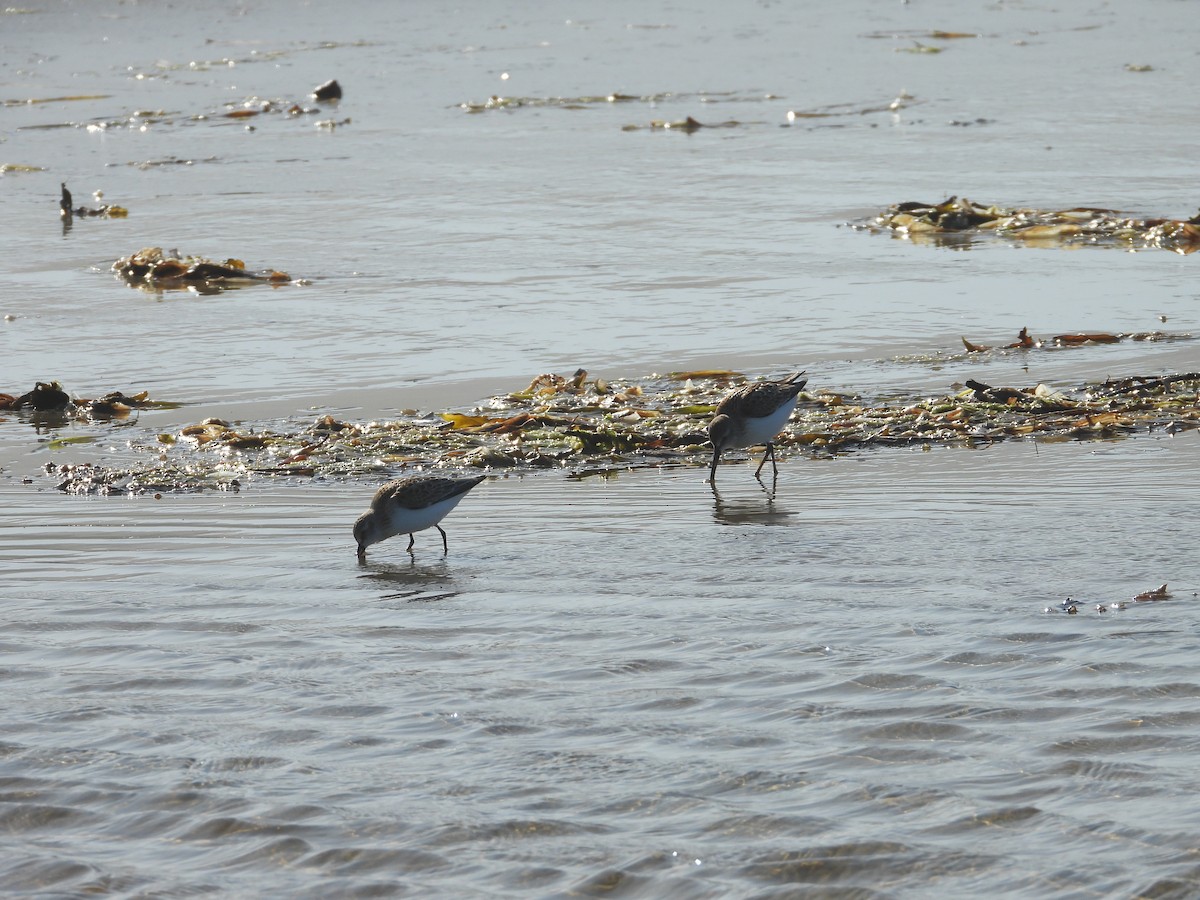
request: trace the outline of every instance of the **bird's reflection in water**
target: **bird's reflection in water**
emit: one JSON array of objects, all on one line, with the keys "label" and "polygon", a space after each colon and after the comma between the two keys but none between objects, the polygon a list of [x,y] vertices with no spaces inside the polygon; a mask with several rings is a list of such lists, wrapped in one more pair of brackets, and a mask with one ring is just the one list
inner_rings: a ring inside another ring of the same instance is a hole
[{"label": "bird's reflection in water", "polygon": [[777,502],[777,476],[773,476],[769,484],[760,479],[756,479],[759,490],[752,493],[744,490],[721,492],[714,483],[710,482],[714,499],[713,516],[718,523],[728,525],[777,525],[786,524],[793,514]]},{"label": "bird's reflection in water", "polygon": [[459,595],[445,559],[440,559],[428,564],[419,564],[412,557],[406,562],[387,563],[369,562],[360,562],[358,567],[370,570],[357,577],[384,591],[378,598],[383,601],[426,602],[450,599]]}]

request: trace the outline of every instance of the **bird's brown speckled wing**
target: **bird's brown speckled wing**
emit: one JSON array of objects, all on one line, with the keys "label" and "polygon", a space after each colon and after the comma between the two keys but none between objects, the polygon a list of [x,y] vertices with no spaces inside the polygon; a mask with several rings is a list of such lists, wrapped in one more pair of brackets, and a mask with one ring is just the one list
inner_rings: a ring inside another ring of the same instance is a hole
[{"label": "bird's brown speckled wing", "polygon": [[394,504],[407,509],[422,509],[464,493],[483,481],[485,476],[462,478],[442,476],[414,476],[409,478],[390,482],[379,488],[372,501],[371,508],[377,509],[386,504]]},{"label": "bird's brown speckled wing", "polygon": [[804,373],[797,373],[779,382],[761,382],[745,386],[726,396],[717,406],[715,414],[722,415],[736,414],[747,418],[760,418],[768,416],[799,393],[807,383],[807,379],[799,378]]}]

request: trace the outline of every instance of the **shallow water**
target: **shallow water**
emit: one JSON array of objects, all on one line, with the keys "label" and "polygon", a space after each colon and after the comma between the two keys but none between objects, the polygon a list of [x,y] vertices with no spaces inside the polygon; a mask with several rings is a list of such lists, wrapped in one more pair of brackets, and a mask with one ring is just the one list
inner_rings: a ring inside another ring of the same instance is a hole
[{"label": "shallow water", "polygon": [[[337,892],[595,893],[610,885],[631,896],[763,895],[790,885],[826,886],[850,895],[1129,895],[1195,879],[1197,684],[1191,659],[1197,620],[1191,557],[1194,511],[1176,487],[1194,471],[1200,446],[1194,438],[865,455],[848,462],[785,461],[773,502],[741,464],[722,467],[719,503],[696,468],[572,482],[545,476],[485,481],[448,523],[450,556],[425,532],[410,558],[399,540],[373,548],[366,566],[356,563],[345,526],[363,497],[355,485],[291,485],[233,498],[210,493],[149,502],[73,501],[70,515],[5,489],[32,519],[3,533],[7,591],[4,775],[8,834],[22,849],[4,865],[10,887],[143,893]],[[1175,599],[1095,612],[1165,579]],[[1100,495],[1122,523],[1109,535],[1088,526]],[[1074,617],[1057,609],[1068,594],[1079,602]]]},{"label": "shallow water", "polygon": [[[546,370],[618,377],[705,366],[782,373],[806,366],[817,389],[942,396],[964,379],[1070,389],[1088,379],[1200,369],[1189,341],[963,357],[959,338],[1002,345],[1018,332],[1198,330],[1193,255],[1020,248],[982,240],[950,250],[846,228],[893,202],[959,195],[1003,205],[1115,207],[1140,215],[1191,216],[1197,120],[1186,112],[1200,30],[1188,3],[1154,0],[1075,9],[1006,2],[970,10],[943,1],[805,8],[782,4],[426,5],[342,4],[342,14],[278,3],[173,7],[55,2],[0,16],[0,99],[108,95],[102,99],[5,105],[0,163],[44,166],[44,172],[4,174],[6,246],[0,270],[0,389],[16,393],[53,377],[78,396],[141,390],[188,405],[119,423],[36,431],[19,415],[0,420],[0,551],[6,628],[0,642],[0,885],[40,896],[284,895],[955,896],[1192,896],[1200,887],[1196,696],[1195,432],[1086,443],[1014,443],[985,450],[882,450],[828,459],[784,456],[773,500],[741,459],[721,467],[716,498],[696,467],[575,480],[557,473],[489,478],[448,519],[449,555],[429,532],[379,545],[358,565],[348,530],[376,482],[248,479],[240,491],[132,499],[64,497],[40,471],[47,462],[119,460],[127,442],[216,415],[254,425],[330,411],[345,419],[472,405]],[[145,245],[284,269],[309,285],[153,296],[116,282],[107,266]],[[295,100],[333,76],[347,96],[319,116],[192,120],[250,96]],[[497,94],[538,99],[603,95],[613,90],[657,101],[465,112],[458,105]],[[93,189],[131,210],[128,220],[57,222],[60,180],[87,206]],[[624,127],[687,117],[741,125],[682,134]],[[1172,600],[1113,606],[1166,581]],[[97,443],[50,449],[52,436],[93,436]],[[930,29],[979,32],[980,38],[936,41]],[[787,110],[845,113],[788,123]],[[876,111],[904,92],[913,97],[900,112]]]}]

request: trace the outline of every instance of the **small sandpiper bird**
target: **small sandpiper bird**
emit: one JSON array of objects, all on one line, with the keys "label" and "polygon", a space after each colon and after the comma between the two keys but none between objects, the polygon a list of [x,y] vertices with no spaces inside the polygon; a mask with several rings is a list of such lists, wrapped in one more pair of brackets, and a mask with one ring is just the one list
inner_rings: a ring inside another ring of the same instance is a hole
[{"label": "small sandpiper bird", "polygon": [[367,547],[398,534],[407,533],[410,539],[407,549],[411,552],[415,540],[414,533],[435,526],[442,536],[444,552],[448,552],[446,533],[439,523],[461,500],[468,492],[487,476],[461,477],[430,475],[415,475],[385,484],[373,496],[369,510],[361,515],[355,523],[353,530],[360,559],[365,559]]},{"label": "small sandpiper bird", "polygon": [[777,382],[765,381],[745,386],[727,395],[717,406],[708,431],[714,451],[709,480],[715,484],[716,469],[722,453],[729,449],[765,445],[766,451],[755,473],[756,479],[769,458],[777,475],[773,442],[788,420],[797,403],[798,395],[807,383],[803,370]]}]

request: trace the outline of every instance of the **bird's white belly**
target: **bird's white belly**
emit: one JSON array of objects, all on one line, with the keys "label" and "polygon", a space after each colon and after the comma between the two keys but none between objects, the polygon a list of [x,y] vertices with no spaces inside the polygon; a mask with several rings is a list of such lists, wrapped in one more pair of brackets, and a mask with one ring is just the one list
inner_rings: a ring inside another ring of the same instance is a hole
[{"label": "bird's white belly", "polygon": [[417,532],[435,526],[458,504],[465,495],[464,493],[420,509],[410,509],[394,506],[388,510],[388,525],[393,534]]},{"label": "bird's white belly", "polygon": [[750,418],[746,419],[741,440],[737,446],[748,447],[766,444],[772,441],[779,433],[787,422],[797,404],[798,398],[794,397],[770,415],[756,419]]}]

